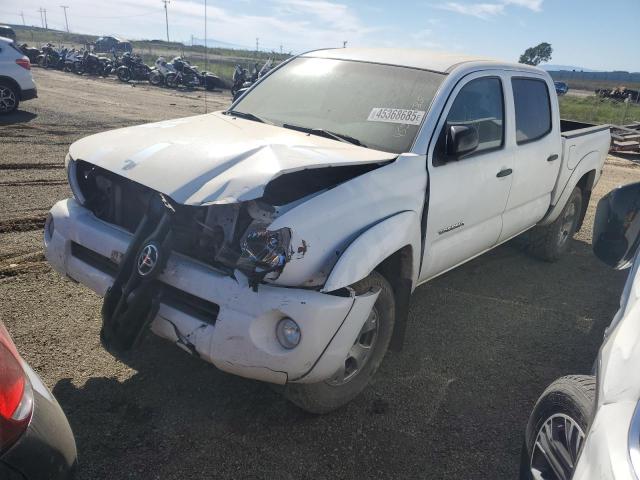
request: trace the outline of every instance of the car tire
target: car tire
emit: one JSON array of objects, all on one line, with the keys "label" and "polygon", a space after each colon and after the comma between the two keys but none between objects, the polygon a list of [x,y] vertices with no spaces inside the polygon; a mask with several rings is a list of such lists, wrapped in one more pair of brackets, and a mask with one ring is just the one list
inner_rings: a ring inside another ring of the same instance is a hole
[{"label": "car tire", "polygon": [[20,97],[18,89],[13,85],[8,82],[4,81],[0,81],[0,114],[7,114],[11,113],[17,109],[20,101]]},{"label": "car tire", "polygon": [[[335,376],[322,382],[310,384],[290,383],[285,386],[283,393],[287,399],[305,411],[316,414],[324,414],[343,406],[352,400],[364,390],[380,365],[387,351],[393,331],[395,319],[395,300],[392,288],[388,281],[379,273],[374,271],[367,277],[351,286],[357,294],[363,294],[372,290],[380,292],[372,311],[371,315],[367,320],[354,345],[354,350],[358,345],[358,352],[368,341],[370,350],[358,368],[353,370],[356,361],[354,357],[346,357],[344,373],[341,368]],[[371,328],[371,324],[375,325],[375,332],[366,329]]]},{"label": "car tire", "polygon": [[[545,390],[536,403],[528,422],[521,454],[520,480],[571,478],[581,451],[594,412],[596,381],[594,376],[578,375],[564,376],[555,381]],[[568,455],[557,455],[561,446]],[[562,471],[564,477],[552,468],[551,464]],[[558,463],[557,458],[563,458]],[[553,441],[549,442],[550,437]]]},{"label": "car tire", "polygon": [[558,217],[553,223],[543,226],[537,226],[531,229],[526,235],[526,245],[529,252],[534,256],[545,261],[554,262],[558,260],[567,250],[571,239],[576,232],[582,211],[583,205],[583,199],[580,187],[575,187],[562,211]]}]

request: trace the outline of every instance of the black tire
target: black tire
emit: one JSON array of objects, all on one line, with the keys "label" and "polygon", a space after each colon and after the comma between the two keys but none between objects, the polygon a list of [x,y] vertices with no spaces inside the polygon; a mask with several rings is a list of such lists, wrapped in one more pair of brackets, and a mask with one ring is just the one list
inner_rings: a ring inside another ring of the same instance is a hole
[{"label": "black tire", "polygon": [[163,78],[161,74],[157,71],[154,71],[150,72],[148,80],[151,85],[158,86],[162,85],[163,81]]},{"label": "black tire", "polygon": [[8,114],[14,112],[18,108],[20,100],[20,95],[18,90],[16,86],[6,81],[0,81],[0,114]]},{"label": "black tire", "polygon": [[124,67],[121,67],[117,69],[117,76],[120,81],[125,82],[129,82],[131,79],[131,72],[128,68]]},{"label": "black tire", "polygon": [[[374,307],[374,311],[377,316],[377,337],[370,353],[367,357],[362,367],[354,374],[352,378],[339,385],[331,384],[330,379],[322,382],[311,384],[302,384],[292,383],[285,385],[284,394],[287,399],[305,411],[316,414],[324,414],[343,406],[352,400],[365,389],[369,382],[376,372],[387,351],[393,331],[395,319],[395,300],[392,288],[386,279],[380,274],[374,271],[367,277],[351,286],[357,294],[362,294],[372,290],[381,290]],[[360,341],[362,334],[360,335],[356,343]]]},{"label": "black tire", "polygon": [[582,193],[579,187],[575,187],[562,211],[556,220],[551,224],[544,226],[536,226],[527,233],[526,244],[528,251],[534,256],[544,261],[553,262],[557,261],[567,250],[569,246],[570,240],[576,232],[579,221],[582,213],[583,201]]},{"label": "black tire", "polygon": [[[566,432],[566,416],[581,429],[583,436],[582,440],[579,439],[579,430],[573,429],[570,437],[573,441],[567,443],[572,446],[565,451],[570,452],[570,459],[555,465],[560,465],[565,478],[571,478],[593,415],[595,406],[595,400],[596,380],[594,376],[577,375],[563,377],[555,381],[545,390],[536,403],[528,422],[521,454],[520,473],[520,480],[533,480],[532,467],[542,474],[539,478],[547,480],[564,478],[548,466],[546,457],[536,445],[540,433],[540,443],[545,443],[543,428],[555,419],[551,431],[560,435],[560,440]],[[553,447],[546,450],[553,451]]]},{"label": "black tire", "polygon": [[178,84],[177,77],[177,75],[173,73],[170,73],[166,75],[165,79],[165,83],[167,87],[172,88],[177,88]]}]

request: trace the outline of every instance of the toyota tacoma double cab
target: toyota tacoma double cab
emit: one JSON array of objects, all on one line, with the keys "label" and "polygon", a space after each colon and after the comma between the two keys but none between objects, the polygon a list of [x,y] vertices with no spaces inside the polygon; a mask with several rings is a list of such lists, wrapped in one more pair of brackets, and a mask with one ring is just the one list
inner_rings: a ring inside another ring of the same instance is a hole
[{"label": "toyota tacoma double cab", "polygon": [[65,164],[73,197],[54,204],[45,223],[44,240],[47,260],[58,271],[103,296],[101,340],[115,354],[135,348],[147,329],[227,372],[279,385],[288,399],[309,412],[324,413],[346,404],[365,388],[389,349],[402,346],[410,297],[416,287],[523,233],[529,250],[543,260],[556,261],[582,223],[593,188],[601,174],[610,139],[608,127],[561,121],[553,81],[546,72],[533,67],[421,50],[375,49],[329,49],[298,55],[272,70],[224,111],[108,131],[79,140],[71,145]]}]

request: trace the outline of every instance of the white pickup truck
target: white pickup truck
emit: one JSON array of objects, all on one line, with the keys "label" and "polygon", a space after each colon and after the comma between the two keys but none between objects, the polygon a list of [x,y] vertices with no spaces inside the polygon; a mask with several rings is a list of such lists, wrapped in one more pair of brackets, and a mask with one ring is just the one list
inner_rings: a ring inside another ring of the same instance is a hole
[{"label": "white pickup truck", "polygon": [[366,49],[331,49],[302,54],[273,69],[226,111],[114,130],[85,138],[71,145],[66,161],[73,197],[54,204],[46,221],[44,239],[47,259],[56,270],[104,296],[102,340],[105,347],[117,352],[133,348],[147,328],[225,371],[283,386],[286,397],[304,409],[322,414],[343,405],[365,388],[388,350],[402,345],[411,292],[418,286],[524,232],[531,252],[545,260],[556,260],[582,222],[592,190],[600,176],[610,139],[608,128],[561,121],[553,81],[545,72],[529,66],[416,50]]}]

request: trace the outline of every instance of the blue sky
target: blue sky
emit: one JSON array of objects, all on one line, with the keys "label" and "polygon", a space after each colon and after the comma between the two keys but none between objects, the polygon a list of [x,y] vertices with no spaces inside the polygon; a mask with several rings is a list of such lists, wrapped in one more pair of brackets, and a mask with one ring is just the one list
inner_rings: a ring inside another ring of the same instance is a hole
[{"label": "blue sky", "polygon": [[[260,48],[298,52],[308,49],[341,46],[345,39],[349,46],[397,46],[449,50],[515,61],[525,48],[545,41],[552,44],[554,51],[551,63],[604,70],[640,71],[640,0],[454,0],[387,1],[379,0],[208,0],[208,38],[254,48],[256,36],[260,38]],[[114,34],[129,38],[165,38],[165,20],[162,0],[66,0],[71,31],[98,34]],[[65,28],[61,0],[0,0],[0,22],[21,23],[20,13],[24,12],[26,24],[40,25],[39,7],[46,7],[48,24],[53,28]],[[204,0],[172,0],[168,7],[171,39],[188,42],[192,36],[204,38]]]}]

